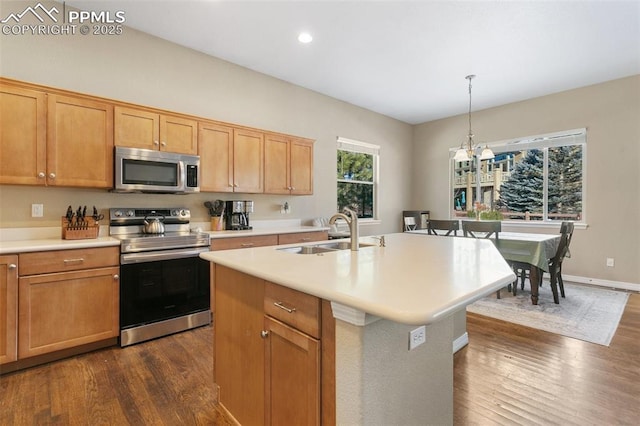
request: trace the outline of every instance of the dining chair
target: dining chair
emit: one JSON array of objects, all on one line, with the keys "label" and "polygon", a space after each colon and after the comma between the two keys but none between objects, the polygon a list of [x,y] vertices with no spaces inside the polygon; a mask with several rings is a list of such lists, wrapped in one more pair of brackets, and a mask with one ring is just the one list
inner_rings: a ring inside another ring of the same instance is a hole
[{"label": "dining chair", "polygon": [[462,227],[463,233],[465,237],[482,238],[493,238],[498,241],[499,237],[499,233],[501,232],[501,221],[480,221],[466,220],[462,222]]},{"label": "dining chair", "polygon": [[566,253],[559,260],[557,275],[557,281],[560,289],[560,293],[563,298],[565,298],[564,285],[562,277],[562,265],[563,259],[567,257],[570,258],[571,256],[570,249],[569,249],[573,234],[574,228],[574,223],[566,221],[561,223],[560,233],[567,236],[566,240]]},{"label": "dining chair", "polygon": [[[462,228],[464,237],[479,238],[484,238],[488,239],[494,237],[497,242],[499,239],[499,234],[501,231],[501,221],[483,221],[467,220],[462,222]],[[496,292],[497,299],[501,299],[499,288]],[[515,283],[513,285],[515,288]]]},{"label": "dining chair", "polygon": [[450,236],[453,232],[453,236],[457,236],[457,232],[460,228],[459,220],[432,220],[430,219],[427,224],[428,234],[431,235],[435,235]]},{"label": "dining chair", "polygon": [[563,298],[565,298],[563,282],[561,276],[561,269],[563,260],[567,256],[570,238],[570,234],[568,233],[561,234],[561,238],[554,257],[550,259],[549,265],[550,279],[550,284],[555,304],[559,304],[558,287],[560,287],[560,293]]}]

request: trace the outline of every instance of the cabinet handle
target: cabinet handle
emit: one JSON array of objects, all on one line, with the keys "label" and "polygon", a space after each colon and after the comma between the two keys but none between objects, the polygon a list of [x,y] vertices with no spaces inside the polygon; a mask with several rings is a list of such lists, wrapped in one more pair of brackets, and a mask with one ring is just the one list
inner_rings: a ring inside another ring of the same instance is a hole
[{"label": "cabinet handle", "polygon": [[261,338],[265,339],[266,338],[268,337],[269,333],[270,332],[266,330],[262,330],[260,334]]},{"label": "cabinet handle", "polygon": [[238,184],[235,184],[232,186],[237,187],[238,187]]},{"label": "cabinet handle", "polygon": [[11,270],[16,269],[17,267],[17,265],[15,264],[8,264],[8,269]]},{"label": "cabinet handle", "polygon": [[82,263],[84,262],[84,258],[77,258],[73,259],[64,259],[63,261],[65,265],[75,263]]},{"label": "cabinet handle", "polygon": [[163,146],[166,146],[166,142],[161,142],[162,147]]},{"label": "cabinet handle", "polygon": [[279,308],[284,310],[289,313],[294,313],[296,310],[295,306],[290,308],[284,305],[283,302],[274,302],[274,305]]},{"label": "cabinet handle", "polygon": [[311,238],[307,237],[303,238],[301,238],[302,243],[303,242],[306,242],[311,241]]},{"label": "cabinet handle", "polygon": [[41,179],[45,178],[46,174],[43,172],[39,172],[37,176],[40,180]]},{"label": "cabinet handle", "polygon": [[114,281],[118,281],[119,279],[119,275],[117,274],[116,273],[113,277]]},{"label": "cabinet handle", "polygon": [[54,173],[50,173],[49,176],[50,179],[54,179],[56,178],[56,174]]},{"label": "cabinet handle", "polygon": [[153,144],[157,146],[159,145],[159,142],[158,141],[154,141]]},{"label": "cabinet handle", "polygon": [[241,247],[245,248],[248,247],[252,247],[256,244],[252,243],[241,243]]},{"label": "cabinet handle", "polygon": [[295,187],[292,187],[289,189],[294,190],[295,190]]}]

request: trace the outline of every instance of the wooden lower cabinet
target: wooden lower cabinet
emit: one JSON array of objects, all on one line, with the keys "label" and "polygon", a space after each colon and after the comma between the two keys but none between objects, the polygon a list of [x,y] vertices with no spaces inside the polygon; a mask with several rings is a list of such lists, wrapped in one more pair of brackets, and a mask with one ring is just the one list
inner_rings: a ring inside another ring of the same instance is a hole
[{"label": "wooden lower cabinet", "polygon": [[263,235],[261,236],[235,237],[223,238],[212,238],[210,246],[211,251],[235,249],[269,246],[278,244],[278,235]]},{"label": "wooden lower cabinet", "polygon": [[0,365],[17,360],[17,316],[18,294],[18,275],[17,271],[18,259],[18,255],[5,255],[0,257]]},{"label": "wooden lower cabinet", "polygon": [[304,243],[316,241],[323,241],[328,240],[328,231],[315,231],[311,232],[304,232],[281,234],[278,235],[278,244],[280,245],[298,243]]},{"label": "wooden lower cabinet", "polygon": [[18,355],[20,359],[56,351],[115,337],[119,334],[119,266],[68,272],[19,277]]},{"label": "wooden lower cabinet", "polygon": [[265,316],[265,330],[268,334],[265,340],[265,425],[320,425],[320,341],[311,337],[268,316]]},{"label": "wooden lower cabinet", "polygon": [[[212,265],[214,344],[214,381],[219,387],[220,404],[242,425],[302,425],[335,424],[335,355],[322,349],[324,345],[328,349],[335,348],[334,320],[327,308],[329,304],[316,298],[219,265]],[[270,314],[274,300],[282,306],[274,308],[284,312],[283,316],[277,314],[279,319]],[[292,324],[306,324],[303,328],[321,336],[315,337],[299,330]],[[305,318],[301,320],[292,318],[300,315]],[[287,308],[293,308],[292,312],[287,313]]]}]

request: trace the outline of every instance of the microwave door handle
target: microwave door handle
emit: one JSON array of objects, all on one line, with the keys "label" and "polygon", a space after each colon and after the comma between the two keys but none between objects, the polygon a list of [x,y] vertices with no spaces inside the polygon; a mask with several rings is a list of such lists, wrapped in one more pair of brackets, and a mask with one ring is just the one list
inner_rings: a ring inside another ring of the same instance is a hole
[{"label": "microwave door handle", "polygon": [[181,160],[179,161],[178,162],[178,173],[177,186],[179,190],[185,190],[186,188],[186,181],[185,183],[186,175],[186,171],[185,162]]}]

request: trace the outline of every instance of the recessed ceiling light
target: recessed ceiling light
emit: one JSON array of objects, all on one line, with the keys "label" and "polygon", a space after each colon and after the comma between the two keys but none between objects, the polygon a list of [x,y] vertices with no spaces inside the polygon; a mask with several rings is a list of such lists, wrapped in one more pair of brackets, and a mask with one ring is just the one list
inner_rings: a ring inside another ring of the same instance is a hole
[{"label": "recessed ceiling light", "polygon": [[313,39],[313,38],[309,33],[303,32],[301,33],[300,33],[298,37],[298,41],[302,43],[310,43]]}]

